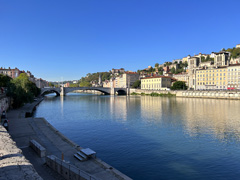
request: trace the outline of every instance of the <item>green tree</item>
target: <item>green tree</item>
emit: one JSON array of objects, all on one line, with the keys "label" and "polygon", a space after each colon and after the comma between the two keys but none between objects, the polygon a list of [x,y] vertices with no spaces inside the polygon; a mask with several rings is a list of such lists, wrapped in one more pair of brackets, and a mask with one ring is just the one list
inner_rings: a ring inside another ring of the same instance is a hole
[{"label": "green tree", "polygon": [[0,87],[7,87],[9,84],[12,78],[10,78],[10,77],[6,75],[0,74]]},{"label": "green tree", "polygon": [[171,68],[171,73],[174,74],[175,74],[175,70],[176,71],[174,67]]},{"label": "green tree", "polygon": [[69,83],[69,87],[79,87],[79,84],[75,83],[71,83],[70,85]]},{"label": "green tree", "polygon": [[183,81],[176,81],[170,89],[173,90],[187,90],[187,87],[185,82]]},{"label": "green tree", "polygon": [[136,80],[132,86],[132,88],[140,88],[141,86],[141,80]]},{"label": "green tree", "polygon": [[155,67],[158,68],[159,67],[159,63],[155,63]]},{"label": "green tree", "polygon": [[201,62],[205,62],[206,60],[204,56],[201,56]]},{"label": "green tree", "polygon": [[86,81],[81,81],[83,82],[80,82],[79,86],[82,87],[91,87],[91,86],[90,82]]},{"label": "green tree", "polygon": [[154,72],[154,68],[150,67],[148,71],[149,72]]},{"label": "green tree", "polygon": [[50,82],[49,83],[49,87],[54,87],[54,84]]},{"label": "green tree", "polygon": [[21,106],[25,103],[32,102],[34,98],[35,97],[39,95],[41,90],[32,82],[28,79],[28,77],[25,73],[21,73],[17,78],[11,80],[8,87],[7,95],[11,97],[13,100],[13,107],[16,108],[20,107]]}]

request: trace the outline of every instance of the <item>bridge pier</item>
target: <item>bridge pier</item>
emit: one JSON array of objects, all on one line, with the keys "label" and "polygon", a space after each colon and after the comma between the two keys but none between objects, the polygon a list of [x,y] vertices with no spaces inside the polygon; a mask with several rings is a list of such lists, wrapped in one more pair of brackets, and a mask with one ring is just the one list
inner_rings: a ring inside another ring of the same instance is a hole
[{"label": "bridge pier", "polygon": [[61,87],[60,90],[60,96],[65,96],[65,94],[64,87]]}]

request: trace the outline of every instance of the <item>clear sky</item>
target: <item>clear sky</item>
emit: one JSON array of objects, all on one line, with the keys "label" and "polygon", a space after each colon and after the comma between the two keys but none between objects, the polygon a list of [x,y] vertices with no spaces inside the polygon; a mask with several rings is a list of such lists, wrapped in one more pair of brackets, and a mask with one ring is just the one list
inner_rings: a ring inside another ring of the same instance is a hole
[{"label": "clear sky", "polygon": [[51,81],[72,80],[79,79],[89,73],[107,71],[113,68],[123,68],[134,71],[145,68],[149,65],[160,64],[166,61],[170,61],[199,53],[209,53],[218,51],[224,48],[233,47],[240,43],[240,0],[145,0],[73,0],[69,1],[65,0],[0,0],[0,67],[13,68],[17,67],[22,70],[30,70],[35,76]]}]

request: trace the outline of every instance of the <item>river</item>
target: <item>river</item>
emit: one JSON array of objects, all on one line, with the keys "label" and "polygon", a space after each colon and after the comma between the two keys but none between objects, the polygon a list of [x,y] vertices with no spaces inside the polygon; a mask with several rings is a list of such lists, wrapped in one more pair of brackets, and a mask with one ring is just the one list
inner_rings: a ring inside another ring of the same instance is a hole
[{"label": "river", "polygon": [[82,147],[86,148],[88,147],[97,152],[97,156],[101,159],[135,180],[184,179],[239,179],[240,175],[240,116],[239,118],[240,101],[234,100],[227,100],[167,97],[135,96],[105,96],[88,94],[72,93],[64,97],[46,96],[44,101],[38,106],[35,112],[35,117],[43,117],[66,136]]}]

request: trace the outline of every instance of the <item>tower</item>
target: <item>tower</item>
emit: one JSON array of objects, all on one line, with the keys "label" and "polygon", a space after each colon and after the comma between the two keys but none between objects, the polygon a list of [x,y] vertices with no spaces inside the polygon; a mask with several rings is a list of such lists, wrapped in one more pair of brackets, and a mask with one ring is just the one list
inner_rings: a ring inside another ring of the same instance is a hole
[{"label": "tower", "polygon": [[102,86],[102,82],[101,73],[99,73],[99,77],[98,84],[100,86]]}]

